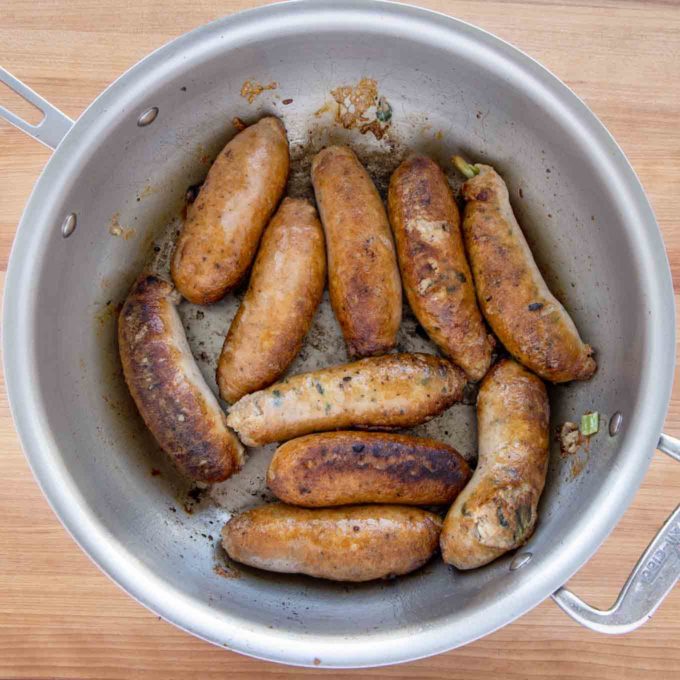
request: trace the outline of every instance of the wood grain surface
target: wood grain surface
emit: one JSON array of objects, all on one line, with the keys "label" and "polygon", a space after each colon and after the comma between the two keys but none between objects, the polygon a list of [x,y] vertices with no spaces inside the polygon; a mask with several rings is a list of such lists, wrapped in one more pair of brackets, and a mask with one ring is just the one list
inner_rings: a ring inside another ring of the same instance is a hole
[{"label": "wood grain surface", "polygon": [[[647,626],[626,637],[603,637],[577,626],[549,600],[513,624],[480,641],[441,656],[401,666],[355,672],[292,669],[250,659],[211,646],[178,630],[126,596],[87,559],[58,522],[33,480],[17,441],[4,392],[0,393],[0,446],[3,483],[0,489],[0,643],[0,678],[297,678],[323,674],[325,678],[592,678],[678,678],[680,674],[680,589],[676,588]],[[411,0],[471,22],[510,41],[547,66],[581,96],[613,133],[635,168],[653,204],[665,238],[677,295],[680,285],[680,3],[676,0],[653,2],[629,0],[510,0],[503,2],[468,0]],[[145,0],[0,0],[0,63],[74,118],[119,74],[166,41],[208,21],[246,7],[265,3],[252,0],[197,0],[187,3]],[[618,526],[594,558],[569,584],[575,591],[595,606],[609,606],[647,543],[680,500],[680,466],[658,453],[638,495]],[[30,191],[51,152],[14,129],[0,122],[0,271],[4,274],[15,229]],[[680,436],[680,381],[677,376],[666,431]],[[0,85],[0,105],[16,102]]]}]

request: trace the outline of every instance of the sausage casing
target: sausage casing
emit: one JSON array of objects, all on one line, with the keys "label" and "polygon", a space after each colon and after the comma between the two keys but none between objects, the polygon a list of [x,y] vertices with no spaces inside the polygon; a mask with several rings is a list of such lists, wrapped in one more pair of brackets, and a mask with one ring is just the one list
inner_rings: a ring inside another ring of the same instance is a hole
[{"label": "sausage casing", "polygon": [[222,544],[228,555],[236,561],[266,570],[287,573],[301,573],[320,578],[342,581],[360,582],[408,573],[423,565],[432,555],[436,548],[442,521],[435,515],[420,509],[390,505],[354,506],[330,509],[305,509],[282,504],[268,504],[245,512],[232,518],[222,530]]},{"label": "sausage casing", "polygon": [[208,483],[222,481],[238,470],[244,462],[244,450],[237,438],[226,425],[226,417],[199,370],[188,346],[183,326],[176,309],[180,297],[170,283],[152,275],[143,275],[133,287],[124,304],[119,317],[118,332],[119,350],[126,382],[143,419],[159,443],[180,470],[192,479]]},{"label": "sausage casing", "polygon": [[493,367],[483,381],[479,391],[477,406],[479,460],[472,479],[458,496],[446,517],[441,537],[441,547],[444,560],[460,569],[471,569],[488,563],[504,553],[522,545],[531,537],[537,520],[537,506],[545,483],[549,454],[549,405],[546,389],[541,380],[514,361],[507,359]]},{"label": "sausage casing", "polygon": [[264,390],[245,396],[230,408],[227,421],[247,446],[257,446],[276,441],[283,441],[313,432],[347,428],[382,429],[387,430],[411,427],[428,420],[461,399],[465,382],[462,371],[446,360],[428,354],[394,354],[364,359],[351,363],[293,376]]},{"label": "sausage casing", "polygon": [[325,233],[328,259],[329,290],[332,307],[342,330],[350,356],[366,356],[384,354],[395,346],[402,310],[401,285],[392,236],[383,204],[376,188],[367,172],[350,148],[342,146],[333,146],[323,150],[313,159],[311,173],[316,199]]},{"label": "sausage casing", "polygon": [[464,213],[463,230],[478,297],[485,318],[502,343],[515,358],[545,380],[556,383],[590,378],[596,370],[591,347],[583,342],[569,314],[549,290],[537,266],[510,204],[507,188],[501,177],[490,166],[478,164],[480,173],[463,184],[463,195],[467,202]]},{"label": "sausage casing", "polygon": [[196,304],[208,304],[220,299],[242,279],[253,259],[263,230],[276,207],[285,188],[289,169],[289,149],[284,125],[275,117],[265,117],[236,135],[220,153],[211,168],[195,202],[188,206],[186,221],[179,237],[171,265],[172,278],[177,288],[184,297]]},{"label": "sausage casing", "polygon": [[298,353],[323,293],[326,268],[323,232],[314,207],[307,200],[285,198],[265,231],[253,268],[248,289],[228,332],[218,363],[217,380],[222,398],[232,403],[246,394],[270,385],[285,371]]},{"label": "sausage casing", "polygon": [[470,478],[471,472],[465,460],[454,448],[435,440],[408,435],[371,432],[350,431],[307,435],[287,442],[277,449],[268,469],[267,483],[272,492],[281,500],[290,504],[308,507],[319,507],[367,503],[395,503],[411,505],[450,504]]},{"label": "sausage casing", "polygon": [[486,328],[478,307],[471,273],[466,259],[460,227],[459,211],[446,178],[438,164],[428,157],[416,155],[405,160],[391,176],[388,195],[389,216],[395,240],[404,289],[411,308],[420,323],[443,352],[462,368],[470,380],[478,381],[485,375],[491,363],[494,343]]}]

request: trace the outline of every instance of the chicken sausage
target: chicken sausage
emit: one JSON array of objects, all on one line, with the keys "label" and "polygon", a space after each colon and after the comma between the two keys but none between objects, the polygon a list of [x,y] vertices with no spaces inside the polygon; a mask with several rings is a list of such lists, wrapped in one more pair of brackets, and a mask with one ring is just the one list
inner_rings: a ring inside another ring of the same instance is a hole
[{"label": "chicken sausage", "polygon": [[283,502],[306,507],[319,507],[365,503],[395,503],[411,505],[450,504],[470,478],[471,472],[464,458],[453,448],[435,440],[407,435],[348,431],[307,435],[287,442],[277,449],[268,469],[267,483],[272,492]]},{"label": "chicken sausage", "polygon": [[322,150],[313,160],[311,170],[312,181],[326,239],[331,304],[344,336],[350,356],[367,356],[384,354],[395,346],[402,310],[401,285],[392,236],[383,204],[376,188],[367,172],[350,148],[342,146],[334,146]]},{"label": "chicken sausage", "polygon": [[237,561],[257,568],[286,573],[300,573],[331,580],[358,582],[405,574],[416,569],[428,561],[436,548],[442,521],[435,515],[420,509],[388,505],[358,506],[329,509],[305,509],[282,504],[268,504],[245,512],[232,518],[222,530],[222,544],[229,557]]},{"label": "chicken sausage", "polygon": [[326,267],[323,232],[314,207],[307,200],[285,198],[265,232],[251,274],[249,287],[228,332],[218,363],[217,380],[222,398],[232,404],[246,394],[268,386],[285,371],[298,353],[323,293]]},{"label": "chicken sausage", "polygon": [[227,421],[247,446],[255,446],[286,440],[313,432],[356,427],[387,430],[411,427],[430,419],[461,399],[465,380],[462,371],[446,360],[428,354],[391,354],[293,376],[264,390],[245,396],[230,408]]},{"label": "chicken sausage", "polygon": [[149,429],[180,471],[192,479],[209,483],[222,481],[240,469],[244,461],[244,448],[226,424],[226,417],[199,370],[188,346],[183,326],[176,309],[180,297],[171,284],[153,275],[142,275],[133,287],[124,304],[119,317],[118,332],[119,350],[126,382],[139,411]]},{"label": "chicken sausage", "polygon": [[537,506],[545,483],[549,454],[549,404],[545,387],[541,380],[513,360],[506,359],[492,368],[483,381],[479,392],[477,406],[479,460],[471,480],[455,500],[446,517],[441,537],[441,547],[444,560],[460,569],[471,569],[487,564],[506,552],[524,544],[532,535],[537,519]]},{"label": "chicken sausage", "polygon": [[464,183],[462,192],[466,202],[463,224],[463,232],[479,301],[484,315],[492,329],[506,348],[516,359],[545,380],[555,383],[588,379],[597,371],[592,348],[582,341],[571,317],[549,290],[537,266],[524,236],[513,213],[505,183],[492,167],[479,164],[471,167],[479,172]]},{"label": "chicken sausage", "polygon": [[211,168],[195,202],[188,206],[187,217],[177,243],[171,266],[172,277],[177,288],[184,297],[195,304],[208,304],[218,301],[241,280],[253,260],[262,232],[278,203],[285,188],[289,169],[289,148],[284,125],[275,117],[265,117],[236,135],[220,153]]},{"label": "chicken sausage", "polygon": [[389,186],[388,203],[390,221],[395,238],[403,285],[410,306],[419,322],[442,351],[464,370],[470,380],[478,381],[485,375],[491,363],[494,342],[487,330],[478,307],[471,273],[466,259],[460,227],[459,211],[446,178],[439,165],[426,156],[415,155],[404,161],[392,175]]}]

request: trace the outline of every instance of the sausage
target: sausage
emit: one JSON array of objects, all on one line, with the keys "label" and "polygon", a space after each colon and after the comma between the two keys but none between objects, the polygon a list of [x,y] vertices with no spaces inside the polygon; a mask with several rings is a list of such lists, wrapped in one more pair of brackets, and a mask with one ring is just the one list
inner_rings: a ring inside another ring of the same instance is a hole
[{"label": "sausage", "polygon": [[404,161],[392,175],[389,186],[388,199],[389,216],[396,244],[403,285],[410,306],[419,322],[445,355],[462,368],[470,380],[477,381],[483,377],[491,364],[494,342],[487,330],[478,307],[471,273],[466,259],[460,227],[460,215],[446,177],[437,163],[425,156],[415,155]]},{"label": "sausage", "polygon": [[230,327],[218,362],[217,377],[221,397],[232,404],[246,394],[268,386],[281,376],[299,352],[323,293],[325,283],[326,267],[323,232],[314,207],[307,200],[285,198],[264,234],[252,271],[248,290]]},{"label": "sausage", "polygon": [[118,327],[119,350],[126,383],[142,417],[156,439],[181,472],[193,480],[210,483],[224,480],[242,467],[244,460],[244,450],[234,433],[226,426],[226,417],[199,370],[188,346],[183,326],[175,307],[181,298],[170,283],[153,275],[142,275],[132,288],[120,313]]},{"label": "sausage", "polygon": [[275,441],[282,441],[313,432],[347,428],[381,429],[386,430],[411,427],[430,419],[461,399],[465,382],[462,372],[448,361],[428,354],[391,354],[293,376],[264,390],[245,396],[230,408],[227,421],[247,446],[259,446]]},{"label": "sausage", "polygon": [[537,266],[524,236],[513,213],[505,183],[491,166],[477,164],[479,173],[464,183],[462,191],[466,202],[463,224],[465,242],[482,311],[492,329],[513,357],[545,380],[555,383],[588,379],[597,371],[592,348],[583,342],[569,314],[549,290]]},{"label": "sausage", "polygon": [[268,469],[267,483],[273,494],[286,503],[308,507],[318,507],[366,503],[395,503],[411,505],[450,504],[469,480],[471,472],[464,458],[453,448],[436,440],[407,435],[348,431],[308,435],[285,443],[277,449]]},{"label": "sausage", "polygon": [[416,569],[429,560],[436,548],[441,526],[440,517],[420,509],[390,505],[358,506],[329,509],[306,509],[276,503],[258,507],[233,517],[222,530],[222,544],[229,557],[239,562],[270,571],[289,573],[300,573],[333,580],[359,582],[405,574]]},{"label": "sausage", "polygon": [[184,297],[195,304],[208,304],[218,301],[241,280],[253,260],[262,232],[275,209],[285,189],[289,168],[289,148],[284,125],[275,117],[266,117],[236,135],[220,153],[211,168],[195,202],[188,206],[186,221],[178,239],[171,265],[172,278],[177,288]]},{"label": "sausage", "polygon": [[537,506],[545,483],[549,454],[549,405],[546,389],[541,380],[513,360],[506,359],[492,368],[481,384],[477,405],[479,462],[471,480],[454,502],[446,517],[441,537],[441,547],[444,560],[460,569],[471,569],[487,564],[506,552],[524,544],[532,535],[537,519]]},{"label": "sausage", "polygon": [[323,150],[314,157],[311,168],[311,176],[322,223],[325,231],[328,262],[330,300],[336,317],[340,325],[350,356],[369,356],[383,354],[394,348],[402,314],[401,285],[392,236],[383,204],[376,188],[367,172],[350,148],[342,146],[333,146]]}]

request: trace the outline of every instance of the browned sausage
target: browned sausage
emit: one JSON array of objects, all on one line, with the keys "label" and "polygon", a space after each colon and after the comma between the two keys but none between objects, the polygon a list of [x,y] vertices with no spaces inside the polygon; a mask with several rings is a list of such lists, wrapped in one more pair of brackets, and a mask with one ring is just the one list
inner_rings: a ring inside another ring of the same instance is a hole
[{"label": "browned sausage", "polygon": [[519,361],[544,379],[556,383],[590,378],[596,369],[591,347],[583,342],[569,314],[548,289],[513,213],[505,183],[491,166],[481,165],[472,166],[480,172],[463,184],[463,195],[467,202],[464,215],[463,228],[466,246],[482,311],[492,329],[511,354]]},{"label": "browned sausage", "polygon": [[492,368],[483,381],[479,392],[477,405],[479,454],[478,465],[471,480],[456,499],[445,520],[441,538],[443,560],[461,569],[472,569],[488,563],[504,553],[524,544],[533,533],[537,518],[537,506],[545,483],[549,453],[549,404],[545,387],[540,379],[512,360],[504,360]]},{"label": "browned sausage", "polygon": [[236,135],[220,153],[211,168],[195,202],[188,207],[187,218],[178,240],[172,263],[172,276],[177,288],[185,298],[196,304],[207,304],[219,300],[241,280],[253,260],[262,232],[278,203],[285,188],[289,169],[289,151],[285,128],[277,118],[266,117]]},{"label": "browned sausage", "polygon": [[298,353],[322,296],[325,283],[325,256],[323,232],[314,207],[307,200],[286,198],[265,231],[252,271],[248,290],[231,325],[219,359],[217,378],[222,398],[233,403],[246,394],[268,386],[285,371]]},{"label": "browned sausage", "polygon": [[268,504],[233,517],[224,527],[222,533],[222,544],[229,557],[239,562],[270,571],[289,573],[301,573],[316,577],[334,580],[359,582],[408,573],[423,565],[432,555],[436,548],[441,526],[439,517],[422,509],[387,505],[357,506],[329,509],[304,509],[282,504]]},{"label": "browned sausage", "polygon": [[245,396],[230,408],[227,421],[248,447],[262,445],[275,441],[282,441],[313,432],[355,427],[367,429],[397,429],[411,427],[430,419],[461,399],[465,382],[462,371],[446,360],[426,354],[395,354],[365,359],[351,363],[293,376],[264,390]]},{"label": "browned sausage", "polygon": [[405,160],[392,175],[389,186],[388,203],[390,221],[394,233],[403,284],[411,309],[430,337],[444,353],[463,369],[470,380],[479,381],[490,367],[494,343],[486,328],[477,304],[474,286],[464,250],[458,209],[445,176],[439,166],[430,158],[416,155]]},{"label": "browned sausage", "polygon": [[388,221],[380,196],[370,177],[351,149],[343,146],[333,146],[323,150],[313,159],[311,173],[316,199],[326,236],[330,298],[335,315],[341,327],[350,356],[367,356],[385,353],[394,347],[401,319],[401,286],[394,248]]},{"label": "browned sausage", "polygon": [[208,483],[222,481],[241,468],[244,461],[244,448],[226,425],[226,417],[200,372],[188,346],[182,324],[176,309],[180,297],[170,283],[152,275],[142,275],[133,287],[120,313],[118,331],[119,348],[125,379],[144,421],[162,447],[181,471],[192,479]]},{"label": "browned sausage", "polygon": [[277,449],[268,469],[267,483],[272,492],[283,502],[308,507],[318,507],[366,503],[395,503],[411,505],[450,504],[470,478],[471,472],[466,462],[455,449],[435,440],[407,435],[348,431],[308,435],[289,441]]}]

